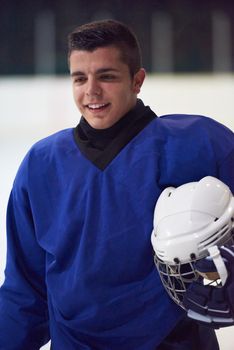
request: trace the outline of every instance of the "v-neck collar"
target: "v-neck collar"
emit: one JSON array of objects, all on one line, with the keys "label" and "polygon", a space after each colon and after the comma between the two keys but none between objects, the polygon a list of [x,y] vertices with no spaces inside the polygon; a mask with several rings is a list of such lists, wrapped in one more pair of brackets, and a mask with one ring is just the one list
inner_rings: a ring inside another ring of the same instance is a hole
[{"label": "v-neck collar", "polygon": [[104,170],[126,145],[149,123],[156,117],[155,113],[147,106],[145,106],[141,100],[137,100],[137,105],[115,124],[111,128],[101,130],[92,128],[82,117],[80,122],[74,130],[74,134],[75,140],[82,154],[101,170]]}]

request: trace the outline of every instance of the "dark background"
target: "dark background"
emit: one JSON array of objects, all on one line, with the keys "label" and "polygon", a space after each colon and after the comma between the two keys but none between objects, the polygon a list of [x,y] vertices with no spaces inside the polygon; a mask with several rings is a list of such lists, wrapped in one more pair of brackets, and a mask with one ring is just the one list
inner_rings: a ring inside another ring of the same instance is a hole
[{"label": "dark background", "polygon": [[[234,68],[234,1],[216,0],[211,1],[193,0],[119,0],[101,0],[97,1],[79,0],[37,0],[0,0],[0,75],[22,75],[47,74],[60,75],[68,73],[66,56],[67,46],[67,34],[76,26],[97,19],[112,18],[130,25],[137,35],[141,44],[143,56],[143,65],[148,72],[212,72],[216,71],[233,72]],[[166,25],[166,30],[161,32],[156,31],[154,24],[155,18],[163,20],[159,23]],[[163,43],[165,55],[165,61],[157,55]],[[218,19],[218,33],[214,28],[214,18]]]}]

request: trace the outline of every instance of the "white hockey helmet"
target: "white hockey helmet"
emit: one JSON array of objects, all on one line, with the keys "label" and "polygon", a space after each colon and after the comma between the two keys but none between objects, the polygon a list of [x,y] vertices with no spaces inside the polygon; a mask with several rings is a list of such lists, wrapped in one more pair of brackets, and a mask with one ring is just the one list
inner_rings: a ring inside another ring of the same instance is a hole
[{"label": "white hockey helmet", "polygon": [[155,254],[155,263],[159,272],[162,282],[170,296],[183,308],[183,296],[189,284],[198,278],[198,274],[194,267],[194,262],[209,255],[208,250],[210,247],[222,245],[233,239],[234,215],[234,198],[228,186],[216,178],[208,176],[197,182],[193,182],[185,184],[177,188],[171,187],[165,189],[161,194],[156,204],[154,215],[154,228],[152,233],[151,240]]}]

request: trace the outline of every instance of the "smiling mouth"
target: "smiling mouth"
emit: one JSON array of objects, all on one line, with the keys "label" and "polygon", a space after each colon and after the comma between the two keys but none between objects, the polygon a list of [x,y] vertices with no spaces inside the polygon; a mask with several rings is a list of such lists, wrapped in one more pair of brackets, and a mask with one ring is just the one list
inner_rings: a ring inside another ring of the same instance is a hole
[{"label": "smiling mouth", "polygon": [[90,110],[95,111],[99,111],[103,110],[110,105],[110,103],[102,104],[96,104],[98,103],[94,104],[94,103],[92,104],[87,104],[86,107]]}]

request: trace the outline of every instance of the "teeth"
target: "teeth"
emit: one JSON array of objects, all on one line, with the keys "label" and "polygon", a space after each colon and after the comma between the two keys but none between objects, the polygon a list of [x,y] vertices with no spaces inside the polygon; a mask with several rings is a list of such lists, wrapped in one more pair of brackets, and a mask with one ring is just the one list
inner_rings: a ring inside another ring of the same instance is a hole
[{"label": "teeth", "polygon": [[102,107],[106,105],[104,104],[89,104],[88,107],[92,109],[97,109]]}]

